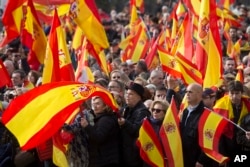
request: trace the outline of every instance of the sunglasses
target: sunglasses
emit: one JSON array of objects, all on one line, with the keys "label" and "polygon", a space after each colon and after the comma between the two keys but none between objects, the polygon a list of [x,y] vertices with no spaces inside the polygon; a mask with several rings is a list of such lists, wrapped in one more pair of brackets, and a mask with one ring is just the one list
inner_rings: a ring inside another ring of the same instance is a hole
[{"label": "sunglasses", "polygon": [[151,111],[154,112],[159,113],[164,110],[152,108]]}]

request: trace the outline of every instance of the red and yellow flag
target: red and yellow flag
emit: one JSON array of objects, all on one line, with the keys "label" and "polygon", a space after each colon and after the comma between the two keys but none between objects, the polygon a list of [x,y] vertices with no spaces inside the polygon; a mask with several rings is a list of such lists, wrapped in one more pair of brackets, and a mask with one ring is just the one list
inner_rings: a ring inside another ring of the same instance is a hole
[{"label": "red and yellow flag", "polygon": [[244,69],[243,64],[240,65],[236,68],[238,69],[235,79],[237,81],[239,81],[244,84],[244,80],[243,69]]},{"label": "red and yellow flag", "polygon": [[[108,40],[103,26],[100,20],[100,18],[95,2],[92,0],[75,0],[71,5],[70,10],[70,14],[76,23],[82,30],[87,38],[94,46],[96,48],[95,46],[98,46],[100,48],[108,48],[109,46]],[[98,53],[99,54],[98,50],[96,50]]]},{"label": "red and yellow flag", "polygon": [[[213,108],[214,112],[215,112],[230,120],[233,120],[235,116],[234,117],[233,108],[229,95],[225,95],[225,96],[219,99],[216,103]],[[242,107],[239,118],[238,122],[234,122],[239,125],[245,115],[248,113],[248,109],[250,106],[250,104],[247,97],[242,97],[241,99],[242,103]],[[224,131],[224,133],[227,137],[232,138],[234,133],[234,125],[230,124],[230,126],[227,126]]]},{"label": "red and yellow flag", "polygon": [[192,62],[194,49],[193,50],[192,32],[192,28],[189,27],[192,27],[190,15],[188,12],[185,16],[183,21],[180,26],[178,33],[177,33],[172,46],[171,51],[172,55],[174,55],[178,52],[185,56],[185,58]]},{"label": "red and yellow flag", "polygon": [[[229,95],[225,95],[225,96],[219,99],[216,103],[213,108],[216,113],[218,113],[223,116],[231,120],[233,120],[234,116],[233,111],[233,107],[231,103]],[[244,115],[246,115],[248,113],[248,109],[250,106],[250,104],[247,97],[242,97],[241,99],[243,103],[241,111],[239,119],[237,123],[239,124],[241,121]]]},{"label": "red and yellow flag", "polygon": [[171,13],[170,17],[172,20],[171,36],[170,38],[171,44],[173,44],[175,39],[177,35],[178,29],[178,20],[176,12],[178,5],[179,4],[176,4]]},{"label": "red and yellow flag", "polygon": [[80,54],[79,53],[81,50],[83,42],[84,36],[82,31],[80,27],[78,25],[75,30],[75,31],[72,42],[72,48],[75,50],[76,54]]},{"label": "red and yellow flag", "polygon": [[[202,0],[201,2],[199,19],[198,28],[197,42],[196,47],[195,58],[198,69],[202,74],[203,80],[203,87],[211,87],[218,84],[219,83],[223,73],[222,60],[221,41],[218,27],[217,22],[218,21],[216,13],[216,4],[215,0]],[[216,64],[216,66],[213,65]]]},{"label": "red and yellow flag", "polygon": [[90,84],[82,84],[74,82],[56,82],[42,85],[33,89],[22,95],[17,97],[9,106],[4,113],[2,120],[4,124],[16,137],[20,145],[23,150],[27,150],[33,148],[42,143],[53,136],[61,127],[74,110],[82,104],[85,100],[90,98],[94,96],[101,96],[107,105],[109,105],[113,110],[117,110],[117,105],[113,99],[112,95],[106,90],[100,87]]},{"label": "red and yellow flag", "polygon": [[12,1],[14,0],[8,0],[5,10],[2,16],[2,22],[5,28],[6,34],[3,40],[1,41],[0,46],[1,47],[7,44],[19,36],[20,32],[22,16],[23,16],[22,7],[22,5],[28,0],[18,0]]},{"label": "red and yellow flag", "polygon": [[135,33],[133,37],[132,37],[130,42],[129,43],[129,44],[125,50],[126,57],[127,59],[131,59],[134,63],[138,62],[139,60],[144,58],[148,49],[150,45],[150,42],[147,31],[147,28],[145,24],[142,20],[138,20],[137,25],[133,28],[135,28]]},{"label": "red and yellow flag", "polygon": [[23,6],[23,12],[24,16],[22,22],[23,20],[23,24],[21,35],[21,40],[24,45],[30,49],[29,55],[28,57],[28,61],[30,65],[43,64],[44,62],[46,51],[47,40],[36,13],[32,0],[28,0],[28,2],[27,6]]},{"label": "red and yellow flag", "polygon": [[172,56],[171,54],[167,52],[161,47],[159,47],[158,50],[160,61],[162,65],[163,70],[169,73],[175,77],[178,78],[182,79],[186,85],[187,84],[194,83],[194,82],[202,84],[202,78],[200,72],[196,69],[198,68],[183,56],[179,53],[176,54],[176,56]]},{"label": "red and yellow flag", "polygon": [[52,25],[49,37],[49,41],[47,46],[47,50],[46,57],[44,64],[43,77],[43,83],[53,82],[56,81],[74,81],[74,72],[69,53],[68,49],[66,45],[66,38],[65,38],[63,30],[61,26],[59,18],[57,14],[57,11],[55,11],[55,16],[54,16]]},{"label": "red and yellow flag", "polygon": [[184,166],[183,161],[182,146],[181,135],[180,137],[179,123],[180,121],[178,117],[178,111],[175,102],[174,98],[172,98],[170,105],[167,111],[160,130],[160,134],[164,150],[168,159],[168,166],[171,167],[182,167]]},{"label": "red and yellow flag", "polygon": [[234,4],[235,0],[220,0],[219,3],[220,4],[225,8],[225,9],[230,10],[230,5]]},{"label": "red and yellow flag", "polygon": [[143,160],[148,164],[153,167],[155,167],[166,166],[166,162],[162,147],[160,142],[153,128],[148,119],[144,119],[139,132],[139,136],[137,142],[137,146],[139,147],[140,151],[140,155]]},{"label": "red and yellow flag", "polygon": [[[74,71],[71,62],[68,49],[66,45],[66,40],[64,34],[64,32],[61,26],[59,18],[57,14],[57,10],[55,10],[54,15],[51,31],[49,39],[49,46],[47,58],[45,64],[43,76],[49,76],[44,79],[43,77],[43,83],[46,83],[62,81],[74,81]],[[61,167],[65,167],[68,166],[66,162],[65,164],[66,158],[64,154],[65,152],[64,146],[62,142],[60,142],[60,138],[58,138],[57,132],[53,137],[53,162],[57,165]],[[71,114],[75,114],[75,112],[73,113]]]},{"label": "red and yellow flag", "polygon": [[0,60],[0,77],[1,75],[0,84],[0,88],[4,86],[9,85],[12,83],[9,75],[8,72],[5,67],[1,59]]},{"label": "red and yellow flag", "polygon": [[88,61],[88,57],[91,55],[89,55],[87,47],[88,47],[88,43],[86,37],[85,37],[82,45],[82,49],[80,54],[76,56],[78,56],[78,63],[77,68],[75,74],[76,81],[84,83],[89,83],[87,82],[94,83],[94,77],[92,72],[90,68],[89,69]]},{"label": "red and yellow flag", "polygon": [[205,109],[199,121],[198,129],[199,133],[199,144],[206,155],[218,162],[220,164],[228,160],[228,157],[225,157],[219,153],[219,140],[222,133],[225,127],[228,123],[229,122],[220,115],[214,112],[207,109]]},{"label": "red and yellow flag", "polygon": [[57,11],[55,9],[55,16],[53,19],[53,20],[49,36],[46,52],[46,57],[45,57],[43,73],[42,78],[42,83],[48,83],[52,82],[61,81],[60,69],[59,60],[59,49],[58,42],[59,44],[59,39],[57,31],[60,27],[60,21],[57,15]]},{"label": "red and yellow flag", "polygon": [[[159,64],[159,58],[157,54],[157,49],[159,44],[159,40],[161,36],[158,36],[156,40],[151,42],[152,44],[145,58],[145,63],[146,63],[149,70],[155,69]],[[163,33],[163,32],[164,31],[160,32]]]}]

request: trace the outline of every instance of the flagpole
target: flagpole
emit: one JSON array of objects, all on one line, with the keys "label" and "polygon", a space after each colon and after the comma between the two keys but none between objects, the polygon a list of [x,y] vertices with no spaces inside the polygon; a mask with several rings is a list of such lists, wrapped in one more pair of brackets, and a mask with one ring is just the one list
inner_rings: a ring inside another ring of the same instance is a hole
[{"label": "flagpole", "polygon": [[246,133],[247,131],[244,129],[239,125],[235,123],[229,119],[221,115],[206,107],[203,107],[208,110],[209,110],[209,111],[214,113],[220,116],[224,119],[236,126],[238,128]]}]

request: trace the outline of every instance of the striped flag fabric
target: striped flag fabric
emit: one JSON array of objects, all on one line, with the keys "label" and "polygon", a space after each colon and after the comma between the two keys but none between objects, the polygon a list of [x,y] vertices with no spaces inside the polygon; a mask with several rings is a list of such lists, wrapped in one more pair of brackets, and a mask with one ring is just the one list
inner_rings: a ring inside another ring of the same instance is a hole
[{"label": "striped flag fabric", "polygon": [[168,159],[168,167],[182,167],[184,166],[183,162],[182,145],[179,127],[179,123],[180,121],[178,117],[178,111],[175,102],[174,98],[172,98],[170,105],[167,111],[160,130],[160,134],[164,150]]},{"label": "striped flag fabric", "polygon": [[169,53],[161,47],[158,47],[158,50],[160,61],[162,65],[163,70],[176,77],[182,79],[185,84],[188,85],[188,84],[196,82],[202,84],[202,78],[200,72],[196,69],[198,68],[178,52],[176,55],[177,56],[174,56]]},{"label": "striped flag fabric", "polygon": [[222,133],[224,129],[228,123],[229,122],[220,115],[212,111],[210,111],[206,108],[205,108],[199,121],[198,129],[199,137],[199,144],[206,155],[221,164],[222,163],[228,160],[228,157],[226,157],[220,154],[219,151],[219,140]]},{"label": "striped flag fabric", "polygon": [[[215,112],[230,120],[233,120],[234,118],[233,107],[231,103],[231,101],[229,95],[228,95],[223,96],[223,97],[216,101],[216,103],[213,108],[214,112]],[[248,108],[250,107],[250,103],[249,102],[248,97],[242,96],[241,99],[242,103],[242,107],[238,122],[236,122],[234,123],[240,124],[240,123],[243,118],[248,112]],[[231,123],[230,126],[227,126],[225,131],[225,135],[230,138],[234,137],[233,136],[233,126]]]},{"label": "striped flag fabric", "polygon": [[76,23],[82,30],[89,41],[95,46],[97,46],[103,49],[108,48],[109,46],[108,40],[103,26],[101,22],[100,18],[95,2],[92,0],[74,0],[71,5],[70,10],[70,15],[74,20]]},{"label": "striped flag fabric", "polygon": [[244,84],[244,77],[243,73],[244,65],[242,64],[238,66],[237,69],[238,70],[235,78],[235,81],[239,81]]},{"label": "striped flag fabric", "polygon": [[[225,95],[225,96],[221,98],[217,101],[216,102],[216,103],[213,108],[214,110],[214,112],[218,113],[223,116],[231,120],[233,120],[234,116],[233,111],[233,105],[232,107],[229,95]],[[248,109],[250,106],[250,102],[249,104],[248,98],[243,96],[241,99],[242,103],[242,111],[244,112],[241,112],[239,120],[237,123],[240,123],[241,119],[242,121],[243,116],[247,114],[248,113]]]},{"label": "striped flag fabric", "polygon": [[57,32],[60,31],[57,29],[60,29],[60,21],[57,14],[57,10],[55,10],[55,15],[53,19],[52,25],[49,36],[48,43],[47,42],[46,56],[44,62],[44,66],[42,78],[42,82],[43,84],[57,81],[61,81],[60,63],[59,56],[59,47],[58,45],[60,40]]},{"label": "striped flag fabric", "polygon": [[97,86],[92,84],[83,84],[75,82],[67,81],[63,81],[61,82],[57,82],[45,84],[35,88],[29,91],[13,100],[4,113],[2,119],[3,124],[14,134],[23,150],[27,150],[33,148],[49,139],[61,128],[64,123],[73,112],[78,107],[86,100],[94,96],[101,96],[104,100],[106,104],[110,106],[114,110],[118,110],[117,105],[112,96],[108,91],[103,88]]},{"label": "striped flag fabric", "polygon": [[140,129],[139,131],[139,135],[138,139],[136,143],[140,150],[140,155],[143,160],[148,164],[153,167],[157,167],[162,166],[162,167],[166,166],[166,162],[162,147],[160,141],[157,136],[150,123],[148,119],[144,119]]},{"label": "striped flag fabric", "polygon": [[3,40],[1,41],[0,46],[1,47],[5,46],[7,44],[19,36],[20,32],[22,16],[23,16],[22,7],[22,5],[27,1],[25,0],[18,0],[14,1],[12,0],[8,0],[7,4],[6,2],[6,7],[4,12],[2,16],[2,22],[5,27],[6,34]]},{"label": "striped flag fabric", "polygon": [[143,20],[139,19],[136,24],[133,28],[135,29],[131,30],[135,32],[135,34],[130,34],[133,36],[130,41],[128,45],[125,50],[126,58],[126,59],[130,59],[134,62],[136,63],[137,62],[141,59],[144,59],[149,47],[150,47],[150,40],[148,35],[147,28]]},{"label": "striped flag fabric", "polygon": [[185,55],[185,58],[189,60],[191,62],[193,62],[193,55],[194,51],[192,38],[192,28],[189,27],[192,27],[190,15],[190,13],[186,13],[186,14],[183,21],[180,26],[179,30],[177,34],[171,49],[171,53],[174,55],[178,52],[182,54],[180,55]]},{"label": "striped flag fabric", "polygon": [[21,35],[21,40],[24,45],[30,49],[30,51],[28,57],[28,61],[30,65],[38,64],[39,65],[44,63],[45,56],[46,52],[47,39],[36,14],[36,11],[33,4],[32,0],[28,0],[27,6],[23,6],[23,14],[24,12],[23,25]]},{"label": "striped flag fabric", "polygon": [[6,68],[5,67],[1,59],[0,60],[0,77],[1,75],[0,84],[0,88],[4,86],[8,85],[12,83],[11,80],[11,79]]},{"label": "striped flag fabric", "polygon": [[89,83],[87,82],[94,83],[94,77],[92,72],[88,64],[88,59],[89,55],[87,47],[88,43],[86,37],[83,40],[82,48],[81,52],[78,56],[78,65],[75,73],[75,77],[76,81],[84,83]]},{"label": "striped flag fabric", "polygon": [[[201,1],[200,10],[198,28],[197,43],[196,45],[195,58],[198,69],[202,74],[203,82],[203,87],[211,87],[218,84],[219,83],[222,76],[223,71],[222,60],[221,41],[218,27],[217,22],[218,22],[218,18],[216,12],[216,4],[215,0],[203,0]],[[216,66],[213,65],[216,64]]]}]

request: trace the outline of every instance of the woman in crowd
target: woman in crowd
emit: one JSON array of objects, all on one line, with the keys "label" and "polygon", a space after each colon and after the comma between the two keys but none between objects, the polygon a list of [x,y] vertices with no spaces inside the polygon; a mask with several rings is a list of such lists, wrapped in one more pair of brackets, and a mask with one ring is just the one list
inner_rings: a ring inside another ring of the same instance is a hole
[{"label": "woman in crowd", "polygon": [[[161,143],[161,139],[159,135],[159,132],[163,121],[167,110],[169,106],[169,103],[165,100],[166,101],[157,100],[152,102],[150,110],[151,112],[151,116],[149,117],[147,117],[147,119],[152,127],[155,133],[158,138],[158,139]],[[145,160],[143,166],[146,167],[150,167],[150,166]],[[140,136],[139,137],[140,139]]]},{"label": "woman in crowd", "polygon": [[117,118],[113,111],[107,106],[101,97],[97,96],[93,97],[91,102],[92,108],[94,112],[95,117],[94,120],[94,125],[89,124],[88,120],[82,116],[81,121],[81,126],[86,130],[89,140],[89,167],[114,167],[118,166],[119,162],[119,152],[118,145],[119,147],[118,140],[119,126],[117,122]]}]

